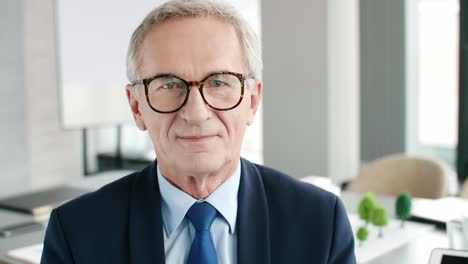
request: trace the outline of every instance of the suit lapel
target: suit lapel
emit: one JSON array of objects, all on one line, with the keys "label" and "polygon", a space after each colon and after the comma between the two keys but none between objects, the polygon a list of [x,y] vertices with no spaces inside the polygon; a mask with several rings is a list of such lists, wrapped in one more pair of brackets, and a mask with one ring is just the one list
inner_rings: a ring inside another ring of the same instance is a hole
[{"label": "suit lapel", "polygon": [[160,202],[160,195],[158,183],[156,176],[156,161],[142,171],[133,184],[131,192],[129,224],[129,239],[130,257],[131,263],[164,263],[165,261],[163,230]]},{"label": "suit lapel", "polygon": [[[156,162],[153,162],[151,165],[142,171],[135,181],[131,192],[129,224],[129,239],[130,257],[131,263],[165,263],[164,243],[162,218],[160,204],[160,195],[158,182],[156,179]],[[266,195],[263,183],[258,169],[247,160],[241,159],[242,164],[241,177],[238,196],[237,230],[238,234],[238,263],[249,264],[257,264],[270,263],[270,245],[268,207]]]},{"label": "suit lapel", "polygon": [[260,173],[256,167],[246,160],[241,159],[242,164],[241,177],[238,196],[238,212],[237,219],[238,241],[238,263],[248,264],[249,263],[255,264],[270,263],[270,245],[268,209],[267,199],[264,187]]}]

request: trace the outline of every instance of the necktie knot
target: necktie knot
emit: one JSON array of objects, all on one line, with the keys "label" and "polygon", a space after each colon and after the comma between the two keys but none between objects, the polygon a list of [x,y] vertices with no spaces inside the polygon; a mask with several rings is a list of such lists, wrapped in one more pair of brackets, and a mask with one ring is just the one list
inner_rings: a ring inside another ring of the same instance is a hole
[{"label": "necktie knot", "polygon": [[197,202],[191,206],[187,213],[187,216],[193,225],[197,232],[206,231],[210,230],[211,226],[217,215],[217,210],[210,204],[206,202]]}]

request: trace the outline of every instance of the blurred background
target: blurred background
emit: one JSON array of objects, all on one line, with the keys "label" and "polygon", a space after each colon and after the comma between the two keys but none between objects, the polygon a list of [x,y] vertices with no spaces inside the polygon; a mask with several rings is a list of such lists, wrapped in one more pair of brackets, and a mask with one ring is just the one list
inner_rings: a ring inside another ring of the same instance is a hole
[{"label": "blurred background", "polygon": [[[270,166],[338,193],[343,190],[342,198],[347,209],[355,208],[359,197],[352,196],[351,192],[373,191],[381,198],[387,195],[394,198],[383,205],[393,204],[396,195],[405,190],[417,198],[437,200],[417,200],[418,207],[423,216],[448,225],[451,219],[440,219],[443,208],[465,213],[466,232],[464,248],[468,250],[468,203],[450,200],[447,207],[443,198],[460,196],[462,200],[468,197],[468,183],[463,186],[468,174],[468,36],[468,5],[466,1],[448,0],[303,0],[274,1],[260,0],[225,0],[236,6],[262,38],[264,69],[263,73],[264,91],[261,107],[253,125],[248,128],[241,155],[254,162]],[[74,184],[111,175],[107,182],[144,167],[156,158],[153,145],[146,133],[138,130],[133,123],[125,95],[125,57],[131,33],[149,11],[165,1],[159,0],[79,0],[0,0],[0,198],[70,183]],[[435,237],[435,242],[428,242],[422,253],[426,258],[433,247],[449,245],[445,232],[427,232]],[[386,255],[381,251],[396,248],[389,243],[361,250],[360,256]],[[412,248],[398,254],[400,258],[375,263],[414,263],[408,255]],[[12,244],[0,241],[1,250],[14,248]],[[399,245],[409,242],[404,236],[397,239]],[[39,232],[32,241],[39,243],[43,234]],[[351,216],[353,228],[357,227],[358,219]]]},{"label": "blurred background", "polygon": [[[467,72],[459,69],[459,3],[455,0],[362,0],[266,1],[236,0],[231,3],[239,7],[246,18],[262,37],[264,64],[263,80],[265,87],[262,107],[254,125],[248,129],[243,148],[243,157],[283,170],[299,178],[309,175],[325,176],[340,184],[352,180],[363,165],[390,154],[401,153],[434,157],[445,161],[456,171],[462,172],[454,182],[462,182],[466,176],[465,150],[460,143],[464,129],[459,117],[462,86],[458,74]],[[147,12],[164,1],[154,0],[121,1],[0,0],[0,48],[1,108],[0,197],[28,189],[46,187],[108,170],[140,168],[155,158],[153,146],[145,133],[138,131],[132,123],[125,96],[125,55],[131,33]]]}]

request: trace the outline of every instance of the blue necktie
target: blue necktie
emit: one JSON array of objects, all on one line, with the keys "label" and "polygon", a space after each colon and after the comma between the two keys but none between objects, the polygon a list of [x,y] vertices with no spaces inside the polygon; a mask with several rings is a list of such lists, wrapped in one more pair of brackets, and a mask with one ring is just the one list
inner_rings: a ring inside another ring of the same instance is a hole
[{"label": "blue necktie", "polygon": [[197,202],[191,206],[187,213],[187,216],[195,228],[196,234],[192,244],[188,258],[187,264],[217,264],[217,257],[215,248],[213,242],[211,238],[210,229],[213,222],[217,215],[217,210],[213,206],[208,203],[204,202]]}]

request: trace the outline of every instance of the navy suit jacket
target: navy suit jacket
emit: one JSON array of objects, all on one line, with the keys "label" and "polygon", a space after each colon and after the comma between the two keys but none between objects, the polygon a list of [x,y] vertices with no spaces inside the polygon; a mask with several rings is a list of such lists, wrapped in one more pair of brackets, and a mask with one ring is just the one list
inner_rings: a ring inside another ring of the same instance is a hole
[{"label": "navy suit jacket", "polygon": [[[242,264],[282,263],[337,263],[342,264],[355,263],[353,234],[344,208],[340,200],[334,195],[310,184],[302,182],[273,169],[241,159],[241,177],[238,195],[237,232],[238,240],[238,262]],[[52,212],[46,233],[41,263],[59,264],[76,263],[111,263],[115,264],[126,263],[165,263],[163,229],[160,204],[161,198],[156,173],[156,161],[141,171],[131,174],[103,187],[97,191],[82,196],[63,205]]]}]

